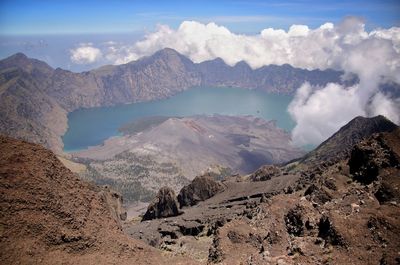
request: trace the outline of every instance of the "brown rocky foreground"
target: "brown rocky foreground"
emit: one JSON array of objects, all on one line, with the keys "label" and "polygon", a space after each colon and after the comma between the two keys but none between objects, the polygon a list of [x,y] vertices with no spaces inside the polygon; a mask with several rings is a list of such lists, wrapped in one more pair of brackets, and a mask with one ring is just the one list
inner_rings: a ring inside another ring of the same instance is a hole
[{"label": "brown rocky foreground", "polygon": [[127,236],[121,231],[121,222],[124,217],[124,212],[120,209],[121,197],[107,188],[101,188],[82,181],[74,174],[64,167],[53,153],[35,144],[15,140],[0,135],[0,264],[153,264],[191,264],[190,259],[174,258]]},{"label": "brown rocky foreground", "polygon": [[[359,140],[341,146],[341,139],[352,139],[347,137],[363,130],[364,126],[339,131],[327,147],[321,146],[317,155],[309,156],[307,161],[298,160],[283,166],[264,167],[249,176],[232,176],[219,183],[208,176],[198,178],[182,190],[179,201],[168,188],[160,192],[149,209],[156,213],[141,221],[123,221],[126,216],[121,206],[122,198],[108,187],[99,187],[81,180],[62,165],[53,153],[40,146],[0,136],[0,264],[361,264],[400,264],[400,129],[379,126],[372,135],[362,135]],[[378,116],[378,124],[388,124],[388,120]],[[165,215],[166,206],[172,211]],[[334,155],[340,153],[340,160]]]}]

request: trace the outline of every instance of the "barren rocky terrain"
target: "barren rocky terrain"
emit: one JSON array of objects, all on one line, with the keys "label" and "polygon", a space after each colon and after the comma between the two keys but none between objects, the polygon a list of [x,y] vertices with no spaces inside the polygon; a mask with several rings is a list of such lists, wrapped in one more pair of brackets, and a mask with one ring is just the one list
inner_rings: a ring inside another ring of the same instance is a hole
[{"label": "barren rocky terrain", "polygon": [[[197,200],[192,207],[172,199],[164,201],[161,192],[149,207],[148,212],[156,209],[162,217],[162,208],[170,209],[170,205],[180,205],[181,209],[175,212],[172,217],[149,220],[145,218],[140,222],[135,220],[125,223],[124,230],[133,237],[144,241],[151,245],[170,252],[177,256],[184,255],[208,264],[398,264],[400,260],[399,248],[400,224],[399,211],[400,189],[400,130],[382,116],[370,119],[357,118],[344,127],[335,136],[337,142],[346,141],[349,132],[361,134],[364,127],[359,127],[360,122],[385,132],[362,137],[348,146],[339,146],[335,148],[344,151],[338,160],[322,159],[314,159],[312,163],[294,162],[281,167],[266,166],[247,176],[233,176],[220,183],[223,187],[213,196]],[[197,189],[183,189],[177,198],[184,192],[186,198],[197,198],[211,189],[213,180],[204,175],[202,182],[196,181]],[[328,150],[333,145],[321,145],[319,150]]]},{"label": "barren rocky terrain", "polygon": [[[0,137],[0,250],[0,263],[5,264],[259,264],[399,264],[400,208],[400,129],[382,116],[369,119],[357,117],[332,137],[339,146],[333,146],[330,140],[319,146],[318,158],[306,163],[304,158],[282,166],[266,165],[248,175],[232,175],[221,181],[208,174],[196,178],[178,193],[167,187],[163,187],[151,202],[142,220],[136,219],[126,220],[126,211],[121,207],[123,198],[107,186],[99,187],[84,181],[63,166],[54,154],[40,146],[3,136]],[[340,154],[340,159],[322,153],[334,147]],[[349,134],[363,135],[358,140],[347,142]],[[365,128],[375,128],[365,134]]]},{"label": "barren rocky terrain", "polygon": [[162,264],[170,262],[174,264],[186,264],[191,263],[190,259],[171,259],[168,254],[163,253],[125,235],[121,230],[121,223],[126,216],[121,206],[122,200],[120,195],[105,187],[98,187],[83,181],[64,167],[53,153],[38,145],[15,140],[7,137],[0,136],[0,243],[0,264],[115,264],[116,260],[120,264]]}]

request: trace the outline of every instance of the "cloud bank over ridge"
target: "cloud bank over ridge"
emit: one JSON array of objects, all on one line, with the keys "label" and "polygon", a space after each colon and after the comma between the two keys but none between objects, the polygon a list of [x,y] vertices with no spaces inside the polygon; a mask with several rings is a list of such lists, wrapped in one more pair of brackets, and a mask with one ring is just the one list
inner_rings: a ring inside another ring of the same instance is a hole
[{"label": "cloud bank over ridge", "polygon": [[[214,59],[220,57],[228,64],[233,65],[242,60],[246,61],[251,67],[256,68],[266,65],[273,64],[281,65],[286,63],[296,67],[311,69],[342,68],[342,63],[347,51],[358,49],[364,40],[378,40],[391,42],[398,53],[400,49],[400,28],[396,27],[388,29],[379,29],[368,32],[365,30],[363,21],[357,18],[348,17],[337,25],[326,23],[315,29],[311,29],[305,25],[292,25],[287,32],[281,29],[266,28],[258,34],[252,35],[245,35],[232,33],[225,27],[211,23],[205,24],[193,21],[185,21],[180,24],[179,28],[175,30],[165,25],[159,25],[157,30],[144,36],[144,39],[131,45],[121,44],[110,42],[101,49],[110,63],[119,64],[125,63],[153,53],[163,48],[169,47],[174,49],[196,62]],[[90,43],[88,47],[94,47]]]},{"label": "cloud bank over ridge", "polygon": [[[200,62],[221,57],[228,65],[233,65],[240,61],[244,60],[253,68],[271,64],[289,64],[296,67],[311,69],[323,69],[330,68],[343,70],[347,73],[357,74],[360,80],[359,84],[352,87],[346,87],[336,84],[329,84],[325,87],[313,87],[305,83],[297,92],[288,110],[296,124],[292,134],[294,143],[299,145],[308,144],[317,144],[324,140],[346,123],[357,115],[370,116],[382,114],[399,124],[400,103],[399,99],[395,99],[378,91],[378,87],[382,83],[390,81],[400,83],[400,28],[396,27],[366,31],[364,23],[361,19],[350,17],[337,24],[326,23],[315,29],[311,29],[305,25],[293,25],[286,31],[279,29],[267,28],[255,35],[245,35],[232,33],[226,28],[212,23],[204,24],[193,21],[183,21],[177,30],[161,24],[156,31],[148,34],[142,40],[130,45],[111,43],[102,48],[103,60],[116,64],[125,63],[153,53],[165,47],[172,48],[185,55],[195,62]],[[99,59],[102,57],[90,57],[89,62],[92,58]],[[87,48],[98,49],[91,45]],[[80,46],[81,52],[86,47]]]},{"label": "cloud bank over ridge", "polygon": [[71,58],[70,56],[71,61],[77,64],[89,64],[93,63],[102,58],[102,54],[101,50],[95,47],[94,48],[92,43],[81,43],[77,48],[73,49],[70,51],[71,55]]}]

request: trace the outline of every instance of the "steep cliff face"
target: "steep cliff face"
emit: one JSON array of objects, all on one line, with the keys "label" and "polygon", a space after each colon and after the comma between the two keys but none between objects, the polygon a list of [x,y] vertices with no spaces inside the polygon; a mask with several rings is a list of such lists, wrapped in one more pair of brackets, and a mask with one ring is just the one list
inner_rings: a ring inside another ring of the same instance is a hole
[{"label": "steep cliff face", "polygon": [[67,127],[67,111],[58,104],[56,100],[47,94],[42,88],[42,84],[36,80],[34,76],[17,68],[8,68],[1,72],[0,99],[0,132],[7,135],[37,143],[46,146],[51,147],[57,152],[62,152],[62,142],[60,137],[65,131]]},{"label": "steep cliff face", "polygon": [[158,51],[153,55],[127,64],[114,66],[106,66],[87,72],[75,73],[57,68],[53,69],[45,63],[34,59],[30,59],[22,54],[17,54],[0,61],[0,100],[2,107],[0,114],[0,132],[44,145],[59,153],[62,151],[62,142],[60,138],[65,132],[67,125],[67,113],[79,108],[85,108],[97,106],[108,106],[124,103],[140,102],[165,98],[195,86],[230,86],[260,89],[266,91],[284,93],[292,93],[305,81],[315,84],[324,85],[328,82],[340,82],[340,72],[330,70],[322,71],[310,71],[294,68],[288,65],[278,66],[268,66],[253,70],[245,62],[241,62],[233,67],[226,65],[221,59],[195,64],[184,56],[169,48]]},{"label": "steep cliff face", "polygon": [[55,99],[58,104],[68,112],[72,111],[78,108],[84,108],[105,105],[105,95],[101,81],[92,72],[75,73],[58,68],[54,70],[53,75],[48,79],[47,84],[43,87],[46,94]]},{"label": "steep cliff face", "polygon": [[55,99],[62,107],[68,111],[74,110],[78,108],[84,108],[98,106],[107,106],[124,103],[128,103],[146,101],[164,98],[175,94],[183,90],[200,84],[199,76],[195,71],[193,64],[190,60],[170,49],[165,49],[150,56],[127,64],[115,66],[106,66],[87,72],[79,73],[75,73],[57,68],[50,77],[45,88],[46,93]]},{"label": "steep cliff face", "polygon": [[165,98],[172,95],[189,88],[200,84],[200,77],[191,61],[182,55],[171,49],[163,49],[153,55],[124,65],[116,66],[110,66],[98,69],[93,71],[97,77],[102,81],[106,98],[110,102],[104,102],[107,104],[113,104],[120,102],[138,102]]}]

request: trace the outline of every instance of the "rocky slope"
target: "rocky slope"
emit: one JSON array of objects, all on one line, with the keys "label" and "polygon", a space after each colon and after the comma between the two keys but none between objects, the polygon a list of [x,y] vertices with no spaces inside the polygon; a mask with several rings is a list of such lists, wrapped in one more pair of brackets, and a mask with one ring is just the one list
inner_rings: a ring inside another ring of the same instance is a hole
[{"label": "rocky slope", "polygon": [[125,217],[120,207],[121,199],[119,195],[106,188],[101,188],[82,181],[75,175],[65,168],[53,153],[37,145],[15,140],[0,135],[0,264],[114,264],[117,260],[119,264],[164,264],[169,262],[183,264],[191,263],[190,260],[171,259],[162,253],[124,235],[121,230],[121,220]]},{"label": "rocky slope", "polygon": [[72,153],[73,160],[87,164],[88,172],[84,177],[99,184],[107,184],[112,186],[122,193],[126,201],[149,201],[154,194],[163,186],[169,186],[177,192],[185,185],[198,175],[208,172],[212,172],[220,176],[236,173],[247,174],[264,164],[281,163],[303,156],[303,151],[291,145],[290,135],[281,129],[277,128],[274,122],[250,116],[231,116],[215,115],[213,116],[197,116],[181,118],[165,118],[158,120],[152,118],[148,119],[156,122],[151,125],[142,119],[142,125],[126,126],[125,131],[126,135],[109,139],[103,145]]},{"label": "rocky slope", "polygon": [[172,49],[164,49],[151,56],[122,65],[112,66],[106,66],[87,72],[75,73],[58,68],[53,69],[45,63],[37,60],[28,58],[24,55],[19,53],[0,61],[0,131],[2,133],[45,145],[58,153],[62,152],[62,143],[60,138],[66,130],[67,122],[67,113],[80,108],[138,102],[165,98],[195,86],[230,86],[284,93],[291,93],[305,81],[315,84],[324,85],[329,82],[341,82],[340,77],[342,73],[330,70],[322,71],[310,71],[294,68],[287,65],[279,66],[268,66],[253,70],[244,61],[233,67],[228,66],[221,59],[196,64]]},{"label": "rocky slope", "polygon": [[[316,159],[310,164],[300,162],[295,167],[291,164],[279,167],[264,167],[249,176],[234,175],[219,183],[208,176],[194,181],[182,191],[186,198],[196,199],[196,203],[178,209],[178,202],[172,189],[163,188],[150,208],[156,214],[147,216],[142,223],[135,220],[123,221],[125,215],[122,209],[120,196],[106,188],[101,188],[83,181],[64,167],[53,153],[37,145],[0,136],[0,250],[0,263],[7,264],[234,264],[398,264],[400,260],[399,250],[400,222],[400,131],[398,127],[390,132],[366,135],[338,160],[331,163]],[[375,124],[377,118],[363,120],[367,129]],[[345,142],[346,136],[337,134],[336,143]],[[356,123],[351,123],[346,128],[355,132]],[[160,248],[155,249],[143,243]],[[328,150],[322,145],[320,150]]]},{"label": "rocky slope", "polygon": [[[124,224],[124,230],[133,237],[175,254],[194,258],[201,262],[212,264],[398,264],[400,260],[399,250],[400,222],[400,130],[398,127],[390,132],[375,134],[371,130],[363,135],[364,140],[352,141],[349,151],[339,155],[339,159],[327,164],[322,150],[331,150],[334,146],[328,141],[320,147],[320,159],[314,159],[312,164],[300,162],[296,168],[291,165],[274,168],[264,168],[249,176],[232,176],[221,183],[223,190],[191,207],[183,207],[180,215],[163,219],[157,219],[137,223],[133,221]],[[378,131],[386,131],[385,123],[377,123],[382,117],[361,120],[366,128],[377,126]],[[354,121],[343,128],[347,131],[357,131],[359,123]],[[346,143],[347,134],[336,134],[336,144]]]},{"label": "rocky slope", "polygon": [[[21,66],[26,68],[20,68],[13,66],[3,69],[1,67],[8,67],[7,61],[2,61],[0,65],[0,95],[0,132],[4,134],[31,141],[49,147],[54,147],[55,150],[60,151],[63,144],[60,136],[67,130],[67,111],[60,106],[56,100],[43,91],[42,83],[38,81],[48,77],[48,71],[52,72],[52,69],[45,67],[38,67],[36,61],[25,60],[22,54],[10,59],[11,63],[22,60]],[[31,73],[29,69],[34,69]],[[41,66],[43,64],[37,63]]]},{"label": "rocky slope", "polygon": [[350,151],[356,143],[370,136],[375,133],[384,132],[390,132],[396,129],[398,126],[383,116],[380,115],[372,118],[356,117],[329,138],[318,146],[317,148],[306,155],[300,160],[301,163],[310,165],[314,162],[320,163],[322,161],[329,163],[341,160],[349,155]]}]

